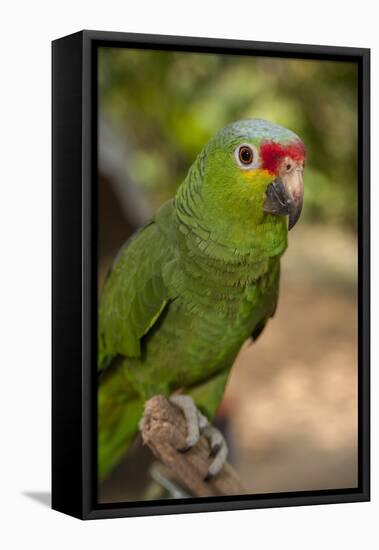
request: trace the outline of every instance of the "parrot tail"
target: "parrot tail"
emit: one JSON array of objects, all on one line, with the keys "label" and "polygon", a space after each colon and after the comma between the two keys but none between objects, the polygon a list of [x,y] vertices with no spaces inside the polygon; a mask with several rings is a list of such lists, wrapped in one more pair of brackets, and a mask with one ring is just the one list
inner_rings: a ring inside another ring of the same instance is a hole
[{"label": "parrot tail", "polygon": [[138,433],[138,423],[142,416],[144,408],[144,402],[135,396],[128,396],[120,383],[120,377],[112,375],[107,380],[99,385],[98,392],[98,478],[101,482],[111,471],[117,464],[126,452]]}]

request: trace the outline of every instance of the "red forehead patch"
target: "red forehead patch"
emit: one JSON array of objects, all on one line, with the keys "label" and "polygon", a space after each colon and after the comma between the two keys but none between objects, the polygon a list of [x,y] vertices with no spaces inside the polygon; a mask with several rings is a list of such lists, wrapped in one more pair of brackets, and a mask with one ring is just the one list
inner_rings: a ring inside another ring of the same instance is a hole
[{"label": "red forehead patch", "polygon": [[286,145],[282,145],[272,141],[266,141],[261,145],[260,152],[262,163],[262,168],[267,170],[272,173],[276,173],[280,162],[284,157],[288,156],[297,161],[301,161],[305,160],[306,153],[305,148],[302,142],[300,140]]}]

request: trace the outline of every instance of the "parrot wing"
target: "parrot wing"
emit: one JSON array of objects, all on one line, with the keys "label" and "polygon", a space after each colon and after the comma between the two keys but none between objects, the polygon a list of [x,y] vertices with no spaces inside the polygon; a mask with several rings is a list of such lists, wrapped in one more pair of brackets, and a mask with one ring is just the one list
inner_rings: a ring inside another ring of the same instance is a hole
[{"label": "parrot wing", "polygon": [[121,250],[107,279],[100,299],[99,318],[99,370],[106,368],[114,357],[121,355],[136,358],[140,357],[141,351],[141,339],[154,325],[162,313],[169,300],[168,292],[163,280],[162,274],[163,268],[169,260],[169,248],[165,236],[157,223],[154,221],[145,226],[128,241]]}]

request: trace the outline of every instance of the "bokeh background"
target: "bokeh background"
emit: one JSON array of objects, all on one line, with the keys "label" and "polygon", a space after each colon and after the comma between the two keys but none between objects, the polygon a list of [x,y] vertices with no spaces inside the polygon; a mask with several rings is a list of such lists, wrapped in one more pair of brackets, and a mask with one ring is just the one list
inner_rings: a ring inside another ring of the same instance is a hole
[{"label": "bokeh background", "polygon": [[[277,312],[258,341],[243,347],[234,367],[217,420],[228,439],[232,461],[249,493],[260,493],[353,487],[357,485],[357,69],[354,63],[112,48],[100,48],[98,63],[99,95],[99,288],[117,250],[136,229],[149,219],[159,205],[172,196],[198,153],[210,137],[228,122],[244,118],[266,118],[289,128],[302,137],[308,152],[305,174],[305,204],[301,220],[289,235],[289,247],[282,261],[281,291]],[[99,501],[110,502],[151,498],[159,493],[152,487],[149,469],[152,455],[137,441],[127,457],[99,487]]]}]

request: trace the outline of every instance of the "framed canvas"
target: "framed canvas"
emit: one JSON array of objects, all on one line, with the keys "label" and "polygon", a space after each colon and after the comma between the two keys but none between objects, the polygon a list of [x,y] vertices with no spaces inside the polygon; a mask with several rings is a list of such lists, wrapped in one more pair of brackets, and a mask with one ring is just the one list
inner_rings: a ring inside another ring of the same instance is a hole
[{"label": "framed canvas", "polygon": [[52,508],[83,519],[365,501],[369,499],[369,57],[368,49],[84,31],[53,41],[53,271]]}]

